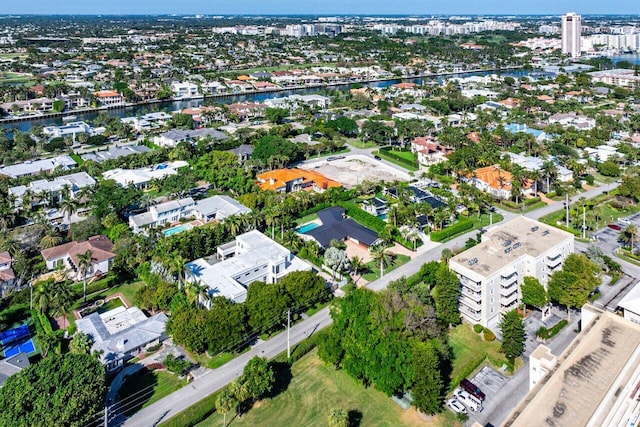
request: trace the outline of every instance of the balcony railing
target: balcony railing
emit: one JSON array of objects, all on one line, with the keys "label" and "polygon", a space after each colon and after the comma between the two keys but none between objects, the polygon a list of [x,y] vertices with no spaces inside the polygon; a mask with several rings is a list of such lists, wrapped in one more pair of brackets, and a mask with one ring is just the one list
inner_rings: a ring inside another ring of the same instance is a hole
[{"label": "balcony railing", "polygon": [[460,281],[461,285],[462,285],[476,292],[481,292],[482,288],[480,284],[467,278],[461,276]]},{"label": "balcony railing", "polygon": [[482,296],[481,292],[474,292],[463,286],[461,289],[461,295],[462,295],[473,300],[477,302],[481,302],[482,300]]},{"label": "balcony railing", "polygon": [[470,309],[462,305],[461,304],[460,309],[461,313],[471,318],[476,321],[479,321],[481,318],[481,311],[478,311]]}]

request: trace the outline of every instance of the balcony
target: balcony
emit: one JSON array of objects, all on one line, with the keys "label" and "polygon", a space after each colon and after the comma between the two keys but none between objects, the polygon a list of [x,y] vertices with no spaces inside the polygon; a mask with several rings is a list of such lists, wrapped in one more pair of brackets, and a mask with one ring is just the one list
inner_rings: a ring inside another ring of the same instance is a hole
[{"label": "balcony", "polygon": [[517,271],[514,270],[503,274],[501,274],[501,279],[503,282],[508,281],[512,281],[515,277],[516,279],[518,274]]},{"label": "balcony", "polygon": [[506,287],[501,286],[500,288],[500,292],[499,292],[502,297],[505,297],[517,292],[517,287],[512,286]]},{"label": "balcony", "polygon": [[513,301],[513,302],[508,303],[502,302],[501,305],[501,309],[504,313],[504,311],[509,311],[515,309],[517,306],[517,296]]},{"label": "balcony", "polygon": [[477,310],[481,310],[481,302],[472,300],[466,296],[462,295],[459,300],[460,306],[464,305],[465,306],[470,309],[475,311]]},{"label": "balcony", "polygon": [[461,289],[461,295],[462,295],[475,301],[479,303],[482,301],[482,296],[481,292],[474,292],[467,288],[467,287],[463,286]]},{"label": "balcony", "polygon": [[480,284],[465,277],[461,277],[460,280],[461,285],[468,288],[473,291],[477,292],[481,292],[482,288]]},{"label": "balcony", "polygon": [[517,291],[502,297],[501,302],[502,306],[510,306],[517,302],[518,296],[518,295]]},{"label": "balcony", "polygon": [[553,270],[560,266],[562,264],[562,260],[563,259],[559,258],[555,260],[547,260],[546,263],[547,267]]},{"label": "balcony", "polygon": [[547,258],[550,261],[555,261],[561,257],[563,255],[560,253],[554,253],[556,254],[548,255]]},{"label": "balcony", "polygon": [[470,318],[475,321],[480,321],[481,319],[481,311],[478,311],[470,309],[463,305],[461,305],[460,308],[460,312],[464,315]]}]

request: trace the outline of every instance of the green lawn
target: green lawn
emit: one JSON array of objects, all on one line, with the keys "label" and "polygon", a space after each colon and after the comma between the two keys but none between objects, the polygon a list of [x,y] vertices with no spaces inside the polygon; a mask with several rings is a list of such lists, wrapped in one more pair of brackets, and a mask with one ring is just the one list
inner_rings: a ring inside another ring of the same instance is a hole
[{"label": "green lawn", "polygon": [[[487,214],[482,214],[478,219],[478,215],[472,215],[467,218],[472,220],[473,224],[471,228],[467,229],[451,235],[448,235],[439,242],[443,243],[455,238],[459,236],[490,225],[498,223],[504,219],[502,215],[496,212],[491,215]],[[443,230],[447,231],[447,226]]]},{"label": "green lawn", "polygon": [[313,214],[309,214],[301,218],[296,220],[296,226],[300,226],[301,225],[309,222],[314,220],[318,218],[317,213],[311,213]]},{"label": "green lawn", "polygon": [[0,75],[0,84],[17,83],[25,83],[34,81],[33,79],[33,75],[26,73],[2,72]]},{"label": "green lawn", "polygon": [[99,313],[103,313],[111,310],[116,308],[124,306],[124,304],[120,298],[113,298],[102,305],[98,311]]},{"label": "green lawn", "polygon": [[469,324],[461,324],[449,332],[449,343],[453,351],[453,366],[450,389],[453,390],[460,380],[468,376],[481,366],[486,359],[494,368],[499,369],[506,360],[500,352],[500,344],[498,341],[488,342],[484,341],[481,334],[476,334]]},{"label": "green lawn", "polygon": [[128,399],[135,394],[138,403],[128,407],[124,412],[128,414],[134,413],[140,409],[146,407],[186,385],[188,381],[179,379],[176,375],[163,371],[150,371],[145,368],[128,377],[118,394],[118,401]]},{"label": "green lawn", "polygon": [[102,297],[105,298],[119,292],[123,294],[130,306],[135,306],[137,303],[135,296],[137,291],[144,286],[144,281],[139,281],[134,283],[129,284],[125,284],[102,291]]},{"label": "green lawn", "polygon": [[[379,150],[372,153],[372,154],[380,156],[383,159],[403,168],[413,172],[418,171],[418,168],[410,165],[395,158],[385,153],[384,151]],[[415,156],[413,153],[407,152],[395,151],[393,152],[401,157],[412,162],[416,162]],[[406,154],[410,154],[413,158],[407,158]]]},{"label": "green lawn", "polygon": [[210,357],[206,354],[200,354],[196,353],[188,352],[189,356],[194,360],[200,365],[206,367],[210,369],[215,369],[223,365],[237,356],[237,354],[233,353],[221,353],[214,357]]},{"label": "green lawn", "polygon": [[[380,268],[379,264],[374,261],[370,261],[369,263],[365,264],[365,268],[369,271],[361,277],[370,282],[379,278],[380,276]],[[384,272],[386,274],[390,272],[409,261],[410,261],[410,256],[399,254],[395,256],[392,265],[385,267]]]},{"label": "green lawn", "polygon": [[[292,365],[290,382],[284,385],[285,390],[274,397],[257,402],[251,410],[240,418],[235,418],[233,413],[227,414],[227,422],[231,421],[231,427],[255,426],[326,426],[328,422],[328,415],[333,408],[342,408],[351,413],[360,422],[351,424],[370,427],[381,426],[450,426],[453,419],[445,410],[445,415],[438,415],[433,423],[427,423],[419,419],[414,409],[405,411],[384,394],[372,388],[366,388],[342,371],[326,365],[317,358],[317,350],[314,350]],[[223,419],[222,415],[215,413],[196,426],[203,427],[217,427],[222,426]]]},{"label": "green lawn", "polygon": [[376,143],[371,141],[365,142],[359,139],[357,139],[349,138],[348,140],[347,138],[347,143],[353,147],[363,149],[375,148],[379,146]]}]

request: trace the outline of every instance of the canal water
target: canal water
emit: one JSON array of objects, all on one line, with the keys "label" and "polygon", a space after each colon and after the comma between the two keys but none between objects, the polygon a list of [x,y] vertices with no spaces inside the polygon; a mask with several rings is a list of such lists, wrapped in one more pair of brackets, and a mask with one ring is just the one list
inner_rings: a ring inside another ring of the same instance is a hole
[{"label": "canal water", "polygon": [[[112,109],[87,112],[73,112],[78,121],[92,122],[100,113],[105,112],[114,117],[130,117],[144,114],[155,111],[177,111],[185,108],[216,104],[228,104],[249,101],[259,102],[269,99],[288,96],[294,94],[315,94],[337,90],[348,90],[358,83],[332,86],[324,86],[309,88],[304,88],[281,91],[232,95],[201,99],[161,102],[150,104],[138,105]],[[442,75],[435,77],[422,77],[377,81],[360,83],[361,86],[377,88],[384,88],[402,82],[411,82],[419,84],[426,82],[442,82],[453,77],[460,77],[481,76],[493,74],[498,74],[519,77],[528,75],[538,77],[543,73],[536,73],[525,70],[509,70],[502,73],[495,71],[487,71]],[[9,131],[16,129],[25,132],[34,126],[63,125],[62,116],[38,118],[18,122],[2,124]]]}]

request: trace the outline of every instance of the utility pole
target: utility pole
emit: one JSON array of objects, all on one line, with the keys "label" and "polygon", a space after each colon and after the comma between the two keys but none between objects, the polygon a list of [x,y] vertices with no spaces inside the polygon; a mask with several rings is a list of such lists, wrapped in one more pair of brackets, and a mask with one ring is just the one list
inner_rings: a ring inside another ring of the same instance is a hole
[{"label": "utility pole", "polygon": [[287,358],[289,361],[290,357],[290,309],[288,309],[287,314]]},{"label": "utility pole", "polygon": [[566,197],[565,205],[566,217],[566,227],[569,228],[569,197],[567,192]]}]

